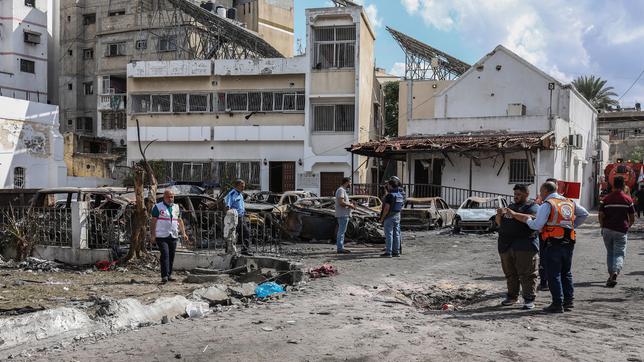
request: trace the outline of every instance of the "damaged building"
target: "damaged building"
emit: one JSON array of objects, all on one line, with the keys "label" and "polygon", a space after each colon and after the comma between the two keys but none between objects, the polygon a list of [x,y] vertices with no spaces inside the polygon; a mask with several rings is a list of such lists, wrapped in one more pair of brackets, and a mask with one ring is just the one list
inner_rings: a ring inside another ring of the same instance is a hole
[{"label": "damaged building", "polygon": [[561,83],[503,46],[497,47],[472,66],[392,29],[388,29],[406,52],[406,79],[401,82],[400,99],[399,138],[356,144],[349,149],[355,154],[401,161],[398,173],[405,183],[412,185],[411,193],[415,196],[444,196],[452,189],[478,190],[508,195],[514,184],[529,184],[534,195],[538,190],[538,185],[550,177],[581,184],[581,204],[591,207],[597,194],[597,180],[602,161],[598,153],[597,112],[572,85]]},{"label": "damaged building", "polygon": [[119,156],[116,160],[102,156],[102,152],[96,152],[76,149],[65,154],[75,159],[65,160],[69,164],[86,164],[89,158],[93,159],[92,166],[96,173],[82,167],[70,167],[71,176],[89,175],[99,177],[106,176],[120,182],[128,173],[126,158],[127,136],[127,64],[132,61],[149,60],[159,61],[185,59],[230,59],[291,56],[293,49],[293,0],[219,0],[206,2],[189,0],[112,0],[61,0],[60,5],[60,26],[61,40],[60,85],[61,133],[72,132],[77,136],[68,139],[76,141],[69,147],[111,139],[110,153]]},{"label": "damaged building", "polygon": [[162,168],[158,181],[202,181],[221,186],[237,178],[246,179],[250,188],[280,192],[299,189],[325,196],[332,195],[344,176],[353,175],[356,181],[366,182],[368,171],[364,157],[347,154],[345,147],[377,137],[381,130],[380,87],[374,76],[374,48],[375,36],[363,8],[359,6],[307,9],[307,50],[305,55],[288,58],[270,57],[242,60],[148,61],[133,61],[128,66],[127,91],[128,105],[127,142],[128,162],[139,161],[141,156],[137,143],[137,120],[140,127],[140,138],[146,144],[152,141],[145,156]]}]

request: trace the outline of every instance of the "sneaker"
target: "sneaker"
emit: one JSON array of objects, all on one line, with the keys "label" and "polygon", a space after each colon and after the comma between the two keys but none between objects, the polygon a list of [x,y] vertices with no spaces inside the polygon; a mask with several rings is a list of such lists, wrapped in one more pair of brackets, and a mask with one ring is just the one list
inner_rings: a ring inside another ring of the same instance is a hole
[{"label": "sneaker", "polygon": [[392,256],[393,255],[386,253],[384,253],[380,255],[380,257],[387,258],[391,258]]},{"label": "sneaker", "polygon": [[526,310],[531,310],[535,308],[535,306],[534,301],[524,301],[523,309]]},{"label": "sneaker", "polygon": [[166,284],[168,282],[168,278],[167,277],[163,277],[161,281],[161,284]]},{"label": "sneaker", "polygon": [[563,306],[559,305],[552,304],[547,307],[544,308],[543,311],[549,313],[563,313],[564,311],[564,310]]},{"label": "sneaker", "polygon": [[402,255],[398,254],[392,254],[393,257],[399,257]]},{"label": "sneaker", "polygon": [[538,290],[541,291],[549,291],[549,288],[547,284],[541,284],[540,286],[539,284]]},{"label": "sneaker", "polygon": [[564,311],[572,311],[573,307],[574,309],[574,304],[571,300],[571,302],[564,302],[563,305]]},{"label": "sneaker", "polygon": [[615,287],[617,284],[617,274],[613,274],[607,281],[606,283],[606,287],[611,288]]},{"label": "sneaker", "polygon": [[518,301],[518,299],[506,298],[501,303],[502,306],[511,306],[517,303]]},{"label": "sneaker", "polygon": [[338,249],[337,254],[348,254],[352,252],[346,249],[341,249],[343,250],[339,250]]}]

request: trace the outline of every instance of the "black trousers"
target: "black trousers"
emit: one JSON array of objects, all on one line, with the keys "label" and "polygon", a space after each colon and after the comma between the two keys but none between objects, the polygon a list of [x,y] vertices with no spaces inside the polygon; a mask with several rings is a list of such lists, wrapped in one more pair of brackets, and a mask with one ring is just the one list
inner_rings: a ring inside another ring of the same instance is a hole
[{"label": "black trousers", "polygon": [[539,237],[539,244],[540,242],[539,251],[539,275],[540,285],[543,287],[547,287],[548,283],[548,277],[546,271],[546,261],[545,254],[546,242],[542,240],[540,236]]},{"label": "black trousers", "polygon": [[249,251],[250,245],[250,234],[251,234],[248,222],[246,222],[243,216],[238,217],[238,222],[236,230],[237,234],[237,239],[238,243],[242,245],[242,251]]},{"label": "black trousers", "polygon": [[171,277],[176,248],[177,239],[170,237],[164,238],[156,238],[157,245],[160,252],[160,256],[161,278],[167,278]]}]

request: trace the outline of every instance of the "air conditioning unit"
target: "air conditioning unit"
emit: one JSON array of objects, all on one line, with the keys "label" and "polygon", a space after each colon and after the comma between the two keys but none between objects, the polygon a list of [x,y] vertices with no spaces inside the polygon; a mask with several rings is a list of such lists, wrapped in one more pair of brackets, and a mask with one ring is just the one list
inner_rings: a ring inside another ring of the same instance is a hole
[{"label": "air conditioning unit", "polygon": [[568,135],[568,142],[570,146],[576,149],[580,149],[583,148],[583,135],[579,134]]},{"label": "air conditioning unit", "polygon": [[526,114],[526,107],[524,104],[518,103],[512,103],[507,105],[507,115],[510,116],[525,116]]}]

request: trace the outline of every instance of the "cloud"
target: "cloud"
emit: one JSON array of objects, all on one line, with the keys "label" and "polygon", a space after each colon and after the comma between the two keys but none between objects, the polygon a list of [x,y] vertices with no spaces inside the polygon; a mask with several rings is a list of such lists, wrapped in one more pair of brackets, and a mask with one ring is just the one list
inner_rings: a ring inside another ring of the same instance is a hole
[{"label": "cloud", "polygon": [[[440,31],[457,33],[463,40],[465,46],[480,52],[481,56],[500,43],[554,77],[564,81],[570,81],[580,75],[594,74],[608,80],[618,93],[625,91],[642,69],[644,56],[644,47],[638,46],[644,42],[644,28],[640,18],[644,11],[644,2],[634,2],[626,0],[616,0],[600,3],[590,0],[580,0],[572,2],[567,0],[488,0],[484,1],[456,0],[399,0],[409,14],[420,17],[425,24]],[[637,98],[644,99],[644,80],[641,85],[635,86],[623,100],[626,105],[634,103]]]},{"label": "cloud", "polygon": [[405,63],[401,62],[395,62],[389,71],[389,74],[398,76],[403,77],[405,76]]},{"label": "cloud", "polygon": [[354,0],[354,2],[358,4],[363,6],[368,18],[370,23],[374,28],[378,28],[382,26],[382,18],[379,17],[378,13],[378,9],[376,5],[374,4],[365,4],[365,0]]}]

